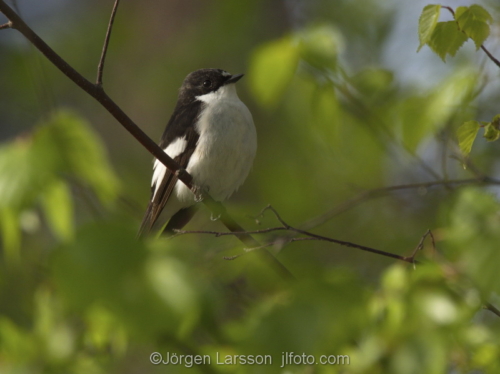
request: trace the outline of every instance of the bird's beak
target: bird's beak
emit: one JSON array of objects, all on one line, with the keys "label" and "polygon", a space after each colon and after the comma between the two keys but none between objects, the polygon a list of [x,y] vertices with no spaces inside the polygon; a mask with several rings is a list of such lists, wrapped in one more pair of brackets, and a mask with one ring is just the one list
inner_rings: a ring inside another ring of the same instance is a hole
[{"label": "bird's beak", "polygon": [[245,75],[243,74],[236,74],[231,76],[226,80],[224,84],[228,84],[235,83]]}]

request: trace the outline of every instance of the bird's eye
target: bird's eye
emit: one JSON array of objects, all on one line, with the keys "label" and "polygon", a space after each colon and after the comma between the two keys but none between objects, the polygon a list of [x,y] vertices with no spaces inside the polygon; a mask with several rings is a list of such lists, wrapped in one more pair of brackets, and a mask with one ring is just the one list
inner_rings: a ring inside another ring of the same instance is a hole
[{"label": "bird's eye", "polygon": [[213,83],[209,80],[205,80],[203,83],[203,86],[206,88],[210,87],[212,84]]}]

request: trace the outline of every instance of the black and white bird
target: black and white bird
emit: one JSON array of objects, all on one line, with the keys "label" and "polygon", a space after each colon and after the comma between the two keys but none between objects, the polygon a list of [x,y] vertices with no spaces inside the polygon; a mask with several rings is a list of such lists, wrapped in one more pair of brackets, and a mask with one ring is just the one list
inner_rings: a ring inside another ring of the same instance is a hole
[{"label": "black and white bird", "polygon": [[[257,144],[256,132],[251,113],[237,95],[235,84],[244,74],[234,75],[220,69],[202,69],[190,73],[185,79],[180,89],[177,104],[163,134],[159,146],[193,176],[193,185],[206,191],[217,201],[224,201],[243,183],[249,173],[255,156]],[[155,159],[151,188],[151,198],[140,228],[139,235],[162,228],[167,223],[164,232],[170,232],[174,229],[182,228],[193,216],[197,208],[195,195],[172,173],[161,163]]]}]

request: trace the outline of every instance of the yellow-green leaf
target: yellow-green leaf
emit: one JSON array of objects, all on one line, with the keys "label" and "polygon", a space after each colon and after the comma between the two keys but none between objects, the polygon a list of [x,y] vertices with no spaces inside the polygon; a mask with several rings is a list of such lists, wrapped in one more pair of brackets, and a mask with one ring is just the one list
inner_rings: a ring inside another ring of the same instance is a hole
[{"label": "yellow-green leaf", "polygon": [[105,149],[101,141],[90,125],[84,118],[69,110],[61,110],[40,127],[34,136],[36,152],[45,154],[47,159],[55,165],[56,172],[74,176],[84,184],[90,187],[103,202],[112,202],[117,195],[119,186],[118,180],[107,158]]},{"label": "yellow-green leaf", "polygon": [[484,129],[484,133],[483,137],[488,141],[490,142],[498,140],[500,136],[500,131],[495,126],[493,122],[491,122],[486,125]]},{"label": "yellow-green leaf", "polygon": [[330,25],[321,25],[306,29],[298,34],[300,41],[299,45],[300,51],[300,56],[302,59],[316,68],[321,69],[335,69],[337,62],[337,56],[343,43],[341,35],[335,28]]},{"label": "yellow-green leaf", "polygon": [[467,39],[467,37],[458,27],[457,23],[454,21],[450,21],[446,22],[439,22],[435,28],[428,43],[432,50],[440,56],[444,62],[447,54],[454,56],[459,49]]},{"label": "yellow-green leaf", "polygon": [[56,180],[45,190],[42,196],[42,205],[48,224],[56,236],[63,240],[67,240],[71,239],[74,233],[73,216],[73,204],[70,191],[66,183],[61,180]]},{"label": "yellow-green leaf", "polygon": [[0,209],[0,231],[2,239],[2,243],[4,250],[5,256],[8,263],[17,262],[19,258],[19,254],[21,242],[21,229],[19,223],[18,216],[14,210],[8,208]]},{"label": "yellow-green leaf", "polygon": [[296,43],[288,36],[263,45],[254,52],[251,60],[249,76],[250,76],[250,88],[256,100],[261,104],[269,107],[275,105],[279,100],[288,85],[291,81],[295,73],[297,67],[299,56],[299,52]]},{"label": "yellow-green leaf", "polygon": [[420,43],[417,52],[426,44],[429,42],[437,24],[440,14],[441,5],[434,5],[430,4],[430,5],[425,6],[423,10],[419,19],[418,32]]},{"label": "yellow-green leaf", "polygon": [[458,7],[455,14],[456,20],[460,28],[467,36],[473,40],[476,46],[476,49],[479,49],[490,33],[490,28],[489,24],[492,20],[491,16],[484,8],[479,5],[473,5],[469,7]]},{"label": "yellow-green leaf", "polygon": [[319,88],[313,98],[312,109],[312,121],[318,131],[319,129],[320,137],[329,144],[335,143],[338,137],[338,128],[340,121],[340,109],[337,97],[336,97],[334,89],[330,86],[328,86]]},{"label": "yellow-green leaf", "polygon": [[464,155],[468,155],[470,152],[474,141],[480,128],[480,124],[476,121],[467,121],[460,126],[457,131],[457,135],[460,149]]}]

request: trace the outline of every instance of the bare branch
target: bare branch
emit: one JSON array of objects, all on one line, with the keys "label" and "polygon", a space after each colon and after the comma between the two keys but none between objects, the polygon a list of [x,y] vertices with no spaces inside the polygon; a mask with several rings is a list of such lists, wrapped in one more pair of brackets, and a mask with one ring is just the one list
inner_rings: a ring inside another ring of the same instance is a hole
[{"label": "bare branch", "polygon": [[115,16],[120,2],[120,0],[115,0],[115,1],[110,18],[107,30],[103,47],[102,52],[98,66],[98,71],[97,76],[96,85],[102,86],[102,80],[105,60],[109,43],[110,38],[113,25]]},{"label": "bare branch", "polygon": [[418,244],[414,250],[409,258],[415,263],[415,258],[419,251],[423,249],[425,239],[429,236],[431,237],[433,249],[435,250],[435,242],[434,237],[430,229],[428,229],[421,238]]},{"label": "bare branch", "polygon": [[484,305],[484,309],[490,310],[493,313],[500,317],[500,310],[490,303],[489,302]]},{"label": "bare branch", "polygon": [[10,21],[4,24],[0,25],[0,30],[5,29],[12,28],[12,24]]},{"label": "bare branch", "polygon": [[[16,29],[24,36],[55,66],[72,81],[101,104],[118,122],[156,158],[171,171],[175,174],[180,168],[179,164],[171,158],[126,115],[123,111],[104,91],[102,86],[92,83],[79,73],[53,50],[6,4],[4,0],[0,0],[0,11],[7,17],[12,28]],[[215,216],[221,216],[221,222],[231,231],[240,232],[235,236],[247,246],[259,246],[260,244],[254,238],[247,234],[243,233],[244,231],[226,211],[223,205],[213,200],[208,194],[204,194],[202,202],[210,209]],[[267,250],[262,250],[258,253],[264,261],[268,264],[285,280],[294,280],[293,275],[273,256]],[[193,190],[192,179],[191,175],[187,172],[179,173],[179,180],[184,183],[187,187]]]},{"label": "bare branch", "polygon": [[499,67],[500,67],[500,61],[492,55],[490,51],[483,45],[481,45],[481,49],[485,52],[489,59]]},{"label": "bare branch", "polygon": [[[269,243],[245,249],[248,252],[268,247],[274,245],[276,241],[282,239],[286,243],[305,240],[312,240],[325,241],[338,244],[343,246],[360,249],[369,252],[407,262],[412,263],[417,263],[412,256],[402,256],[388,252],[365,246],[350,242],[335,239],[315,234],[307,231],[292,227],[284,221],[276,210],[270,205],[269,205],[261,211],[260,215],[264,214],[267,209],[271,211],[282,225],[281,227],[277,227],[247,232],[243,233],[248,234],[260,234],[284,230],[293,232],[307,236],[304,238],[280,238]],[[176,230],[177,235],[192,234],[207,234],[214,235],[217,237],[231,235],[241,235],[243,232],[226,232],[204,231],[188,231]],[[239,255],[225,258],[231,260],[239,257]]]}]

